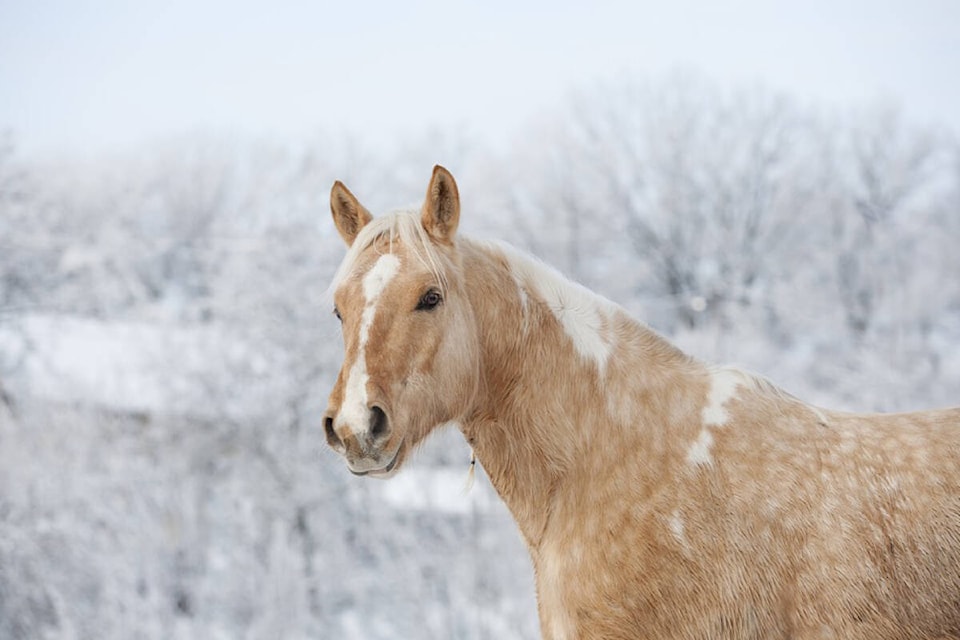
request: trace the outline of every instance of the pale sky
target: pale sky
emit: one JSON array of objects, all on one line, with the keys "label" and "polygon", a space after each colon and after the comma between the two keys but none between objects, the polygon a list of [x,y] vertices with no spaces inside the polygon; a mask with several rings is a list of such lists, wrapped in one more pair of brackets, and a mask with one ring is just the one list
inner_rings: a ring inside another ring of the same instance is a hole
[{"label": "pale sky", "polygon": [[960,0],[810,0],[799,2],[660,0],[536,1],[296,2],[86,0],[0,0],[0,129],[10,130],[21,154],[96,153],[195,130],[294,138],[319,132],[354,133],[377,141],[432,127],[458,127],[476,137],[503,141],[574,90],[597,80],[628,76],[655,78],[675,70],[694,71],[724,85],[762,85],[833,109],[881,100],[898,105],[912,120],[942,122],[960,132]]}]

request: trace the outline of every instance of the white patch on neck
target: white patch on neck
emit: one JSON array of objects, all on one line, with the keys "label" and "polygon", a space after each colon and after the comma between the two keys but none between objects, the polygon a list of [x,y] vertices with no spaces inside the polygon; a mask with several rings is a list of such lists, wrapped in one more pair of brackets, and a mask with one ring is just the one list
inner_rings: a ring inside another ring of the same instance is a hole
[{"label": "white patch on neck", "polygon": [[383,254],[363,278],[362,288],[365,299],[365,304],[361,319],[356,359],[348,375],[343,403],[338,418],[358,437],[367,433],[369,419],[367,385],[369,378],[367,371],[365,354],[370,328],[373,323],[379,298],[389,282],[399,272],[400,260],[393,254]]},{"label": "white patch on neck", "polygon": [[611,319],[617,309],[616,305],[584,287],[565,278],[557,271],[507,245],[498,244],[497,247],[507,259],[521,291],[521,299],[526,307],[526,291],[531,291],[545,303],[559,322],[580,356],[595,363],[601,375],[605,372],[607,362],[613,350],[613,344],[609,337]]},{"label": "white patch on neck", "polygon": [[523,283],[516,273],[511,273],[512,276],[517,288],[517,294],[520,302],[521,316],[522,320],[521,327],[521,335],[527,335],[529,328],[529,297]]},{"label": "white patch on neck", "polygon": [[738,387],[745,382],[743,374],[733,369],[719,369],[711,372],[710,385],[707,395],[706,403],[701,413],[702,428],[698,437],[691,445],[688,450],[686,460],[692,466],[710,466],[713,462],[711,451],[714,439],[710,428],[724,427],[731,418],[725,407],[726,403],[735,398]]}]

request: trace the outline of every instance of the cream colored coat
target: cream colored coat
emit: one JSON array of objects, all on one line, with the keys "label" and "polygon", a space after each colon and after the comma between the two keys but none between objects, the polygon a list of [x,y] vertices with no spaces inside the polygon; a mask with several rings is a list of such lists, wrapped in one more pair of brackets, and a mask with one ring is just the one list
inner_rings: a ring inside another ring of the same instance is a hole
[{"label": "cream colored coat", "polygon": [[390,477],[403,465],[412,449],[438,425],[456,421],[516,520],[534,562],[542,637],[554,639],[778,638],[895,639],[960,638],[960,409],[893,415],[854,415],[816,409],[743,371],[706,366],[688,357],[614,305],[505,245],[479,243],[456,235],[460,198],[452,175],[437,167],[422,210],[373,219],[340,182],[330,194],[334,219],[350,250],[333,283],[338,314],[343,318],[346,356],[325,417],[326,438],[355,474]]}]

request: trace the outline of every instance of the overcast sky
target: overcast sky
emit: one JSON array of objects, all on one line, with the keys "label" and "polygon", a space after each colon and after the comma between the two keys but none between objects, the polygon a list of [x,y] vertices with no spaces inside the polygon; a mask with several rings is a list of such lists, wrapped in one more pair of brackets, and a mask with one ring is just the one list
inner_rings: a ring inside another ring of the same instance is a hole
[{"label": "overcast sky", "polygon": [[914,120],[944,122],[960,132],[960,0],[810,0],[799,2],[663,0],[659,1],[521,2],[517,0],[380,2],[245,2],[238,0],[139,2],[135,0],[0,0],[0,128],[12,130],[19,152],[29,155],[65,151],[96,153],[183,131],[211,128],[219,132],[292,137],[318,132],[355,132],[376,140],[431,126],[457,126],[477,136],[501,141],[572,90],[598,79],[631,75],[654,78],[677,69],[698,72],[723,84],[759,84],[838,109],[879,99],[897,104]]}]

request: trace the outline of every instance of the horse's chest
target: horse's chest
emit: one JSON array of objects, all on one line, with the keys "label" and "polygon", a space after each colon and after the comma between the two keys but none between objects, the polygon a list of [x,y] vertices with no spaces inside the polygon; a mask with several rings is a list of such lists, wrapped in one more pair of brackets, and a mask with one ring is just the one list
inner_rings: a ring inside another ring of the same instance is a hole
[{"label": "horse's chest", "polygon": [[542,629],[544,637],[556,640],[571,640],[577,637],[576,610],[580,607],[583,596],[576,583],[575,577],[582,567],[583,559],[579,557],[583,550],[575,543],[576,548],[571,548],[568,540],[551,540],[542,544],[536,556],[536,572],[538,601]]},{"label": "horse's chest", "polygon": [[[598,616],[610,622],[615,619],[636,620],[635,611],[638,607],[633,600],[639,593],[640,553],[643,526],[635,520],[629,529],[621,530],[615,521],[592,522],[582,519],[571,522],[570,526],[547,534],[535,555],[539,607],[544,637],[559,640],[587,637],[583,634],[596,625],[584,619]],[[628,633],[625,637],[637,637],[621,625],[620,629]]]},{"label": "horse's chest", "polygon": [[[749,612],[761,605],[755,592],[765,593],[771,589],[751,589],[761,583],[739,562],[736,571],[727,571],[715,548],[703,545],[699,535],[703,522],[685,522],[678,511],[638,504],[624,508],[610,504],[591,510],[589,516],[566,520],[567,525],[549,530],[534,555],[543,638],[566,640],[593,638],[618,638],[725,637],[780,637],[776,634],[755,634]],[[744,617],[734,625],[742,633],[722,633],[711,627],[711,620]],[[716,582],[725,582],[720,576],[727,576],[738,589],[713,588]]]}]

